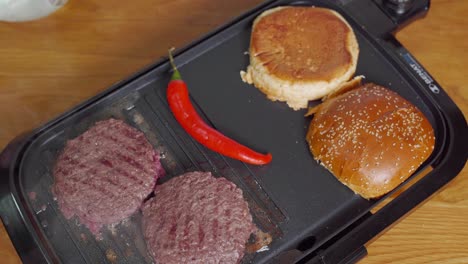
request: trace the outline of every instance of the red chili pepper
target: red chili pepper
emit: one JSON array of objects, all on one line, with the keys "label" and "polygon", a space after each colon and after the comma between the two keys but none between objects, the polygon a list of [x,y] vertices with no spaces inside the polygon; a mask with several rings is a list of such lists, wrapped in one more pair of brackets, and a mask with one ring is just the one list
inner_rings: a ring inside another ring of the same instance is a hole
[{"label": "red chili pepper", "polygon": [[189,98],[189,93],[186,84],[182,79],[180,73],[175,65],[172,55],[171,50],[169,50],[169,56],[173,71],[172,77],[167,89],[167,98],[170,108],[176,119],[187,133],[191,135],[194,139],[208,148],[223,155],[248,163],[256,165],[261,165],[269,163],[272,159],[271,153],[265,154],[259,153],[225,136],[205,123],[195,110]]}]

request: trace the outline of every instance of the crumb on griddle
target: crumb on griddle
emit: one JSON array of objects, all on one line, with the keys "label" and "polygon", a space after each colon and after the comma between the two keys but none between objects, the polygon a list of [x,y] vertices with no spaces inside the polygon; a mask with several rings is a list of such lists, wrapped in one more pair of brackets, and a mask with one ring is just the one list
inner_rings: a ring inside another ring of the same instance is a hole
[{"label": "crumb on griddle", "polygon": [[111,249],[107,249],[109,250],[106,250],[106,257],[109,261],[113,263],[117,260],[117,256],[115,252]]},{"label": "crumb on griddle", "polygon": [[254,233],[253,234],[253,242],[248,244],[246,247],[246,251],[249,253],[254,253],[259,251],[260,250],[264,251],[267,247],[272,241],[272,237],[269,233],[265,233],[259,229]]}]

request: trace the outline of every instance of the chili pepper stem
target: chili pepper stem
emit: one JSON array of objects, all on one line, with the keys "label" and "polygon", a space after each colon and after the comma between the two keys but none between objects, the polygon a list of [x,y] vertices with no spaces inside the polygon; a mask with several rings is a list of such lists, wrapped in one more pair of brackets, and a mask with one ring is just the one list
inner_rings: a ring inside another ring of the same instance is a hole
[{"label": "chili pepper stem", "polygon": [[173,48],[169,49],[168,51],[170,63],[173,71],[173,73],[171,77],[171,81],[174,80],[182,80],[181,75],[176,66],[174,60],[172,53],[172,51],[175,49]]}]

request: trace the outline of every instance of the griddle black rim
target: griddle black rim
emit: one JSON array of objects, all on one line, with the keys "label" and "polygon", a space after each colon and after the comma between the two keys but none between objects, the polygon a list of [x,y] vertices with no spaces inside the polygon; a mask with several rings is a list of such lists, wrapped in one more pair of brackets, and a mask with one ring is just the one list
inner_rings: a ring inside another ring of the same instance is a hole
[{"label": "griddle black rim", "polygon": [[[399,20],[386,13],[377,5],[371,2],[364,3],[354,0],[336,0],[334,3],[345,9],[371,34],[376,37],[374,41],[378,42],[393,65],[409,76],[415,87],[419,87],[435,107],[437,107],[445,123],[444,128],[448,140],[439,154],[439,158],[433,171],[416,183],[390,203],[373,215],[367,214],[354,224],[314,252],[302,252],[300,263],[346,263],[355,261],[365,254],[364,244],[407,213],[413,208],[429,197],[457,175],[466,162],[467,157],[468,141],[463,137],[468,133],[468,129],[463,115],[454,103],[441,88],[438,94],[428,91],[428,84],[417,75],[406,58],[408,52],[389,34],[401,25],[422,12],[427,10],[429,1],[416,1],[420,8],[413,12],[413,16]],[[20,256],[25,263],[59,262],[44,245],[37,242],[45,243],[44,239],[38,237],[28,217],[24,215],[23,200],[16,190],[15,183],[18,179],[14,177],[18,172],[23,152],[29,144],[35,140],[41,132],[69,117],[112,93],[155,68],[167,63],[166,59],[150,66],[126,80],[116,84],[107,90],[97,95],[27,135],[18,138],[11,142],[3,152],[0,161],[0,192],[2,196],[0,201],[1,215],[7,230]],[[246,13],[230,23],[214,31],[203,38],[194,42],[176,53],[176,55],[184,53],[212,36],[220,33],[242,19],[263,9],[277,5],[286,4],[291,1],[269,1]],[[365,14],[360,12],[364,6],[368,10]],[[441,87],[435,80],[432,84]]]}]

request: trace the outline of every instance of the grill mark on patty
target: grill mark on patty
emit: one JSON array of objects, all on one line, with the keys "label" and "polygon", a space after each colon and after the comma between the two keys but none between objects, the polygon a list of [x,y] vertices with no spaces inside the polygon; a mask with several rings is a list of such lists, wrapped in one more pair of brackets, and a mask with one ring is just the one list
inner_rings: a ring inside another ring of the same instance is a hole
[{"label": "grill mark on patty", "polygon": [[129,146],[129,142],[120,141],[119,139],[115,137],[108,133],[102,133],[100,136],[103,138],[101,139],[107,140],[111,142],[116,143],[117,146],[122,146],[127,150],[131,152],[132,152],[133,155],[137,156],[142,154],[137,149],[130,145]]},{"label": "grill mark on patty", "polygon": [[[155,261],[162,263],[174,264],[191,262],[198,263],[238,263],[244,254],[245,245],[253,229],[253,223],[248,211],[247,201],[243,200],[242,193],[234,184],[213,177],[210,173],[193,172],[183,176],[176,177],[163,184],[156,187],[155,197],[147,201],[143,210],[143,223],[147,245],[150,252]],[[231,217],[225,217],[226,208],[230,210]],[[218,189],[218,185],[227,185]],[[165,226],[158,230],[161,224]]]},{"label": "grill mark on patty", "polygon": [[127,177],[126,178],[131,180],[136,184],[140,185],[144,185],[144,181],[141,179],[139,179],[134,176],[123,169],[119,167],[115,167],[114,169],[123,176]]},{"label": "grill mark on patty", "polygon": [[[148,173],[143,167],[142,165],[135,161],[130,158],[130,157],[117,153],[117,156],[121,155],[126,163],[131,165],[135,168],[142,170],[144,173]],[[124,170],[120,169],[119,167],[115,168],[117,172],[121,173],[128,178],[141,185],[144,182],[141,180],[139,180],[134,177],[130,175]],[[67,176],[73,179],[75,175],[79,174],[81,175],[87,173],[89,173],[89,170],[93,167],[88,167],[87,170],[81,171],[83,170],[73,170],[73,173]],[[102,159],[98,162],[108,168],[113,168],[113,167],[112,163],[108,160],[106,159]],[[89,160],[84,159],[82,162],[75,165],[82,168],[86,168],[88,163],[89,164],[90,164]],[[67,163],[66,166],[62,166],[65,167],[69,167],[69,165],[74,165],[72,164]],[[67,172],[69,173],[68,169]]]},{"label": "grill mark on patty", "polygon": [[145,174],[149,174],[148,173],[142,164],[141,164],[134,159],[128,156],[121,153],[117,153],[114,155],[120,159],[120,161],[121,161],[126,163],[130,165],[134,168],[139,170],[145,173]]},{"label": "grill mark on patty", "polygon": [[157,153],[141,132],[129,126],[120,120],[110,119],[98,122],[76,138],[67,141],[62,152],[58,156],[53,173],[55,182],[53,188],[62,212],[71,216],[76,215],[82,224],[86,225],[93,233],[98,232],[88,220],[92,220],[98,225],[115,223],[127,217],[140,206],[144,199],[151,191],[160,173],[157,169],[160,165]]},{"label": "grill mark on patty", "polygon": [[224,215],[229,218],[231,215],[231,210],[230,209],[226,209],[224,212]]},{"label": "grill mark on patty", "polygon": [[177,223],[174,221],[173,223],[172,221],[171,228],[169,230],[169,239],[171,239],[171,240],[176,238],[177,227]]},{"label": "grill mark on patty", "polygon": [[157,227],[156,229],[157,231],[161,231],[164,227],[166,223],[166,219],[167,218],[163,217],[161,222]]},{"label": "grill mark on patty", "polygon": [[[181,220],[181,214],[180,212],[176,215],[172,215],[171,218],[172,222],[171,220],[172,225],[170,230],[169,233],[169,240],[172,241],[176,241],[179,236],[178,232],[184,227],[182,225],[180,229],[179,230],[178,221],[180,218]],[[175,242],[170,244],[172,248],[176,246]]]},{"label": "grill mark on patty", "polygon": [[62,176],[62,180],[61,178],[60,183],[62,183],[62,185],[71,187],[72,186],[80,183],[84,180],[86,180],[86,178],[82,177],[74,177],[78,175],[88,174],[92,174],[92,172],[96,172],[96,169],[91,167],[87,167],[86,169],[81,171],[75,170],[70,174],[63,175],[58,174],[57,177]]},{"label": "grill mark on patty", "polygon": [[218,236],[218,226],[219,224],[217,219],[214,219],[212,222],[212,230],[213,234],[213,238],[215,241]]},{"label": "grill mark on patty", "polygon": [[198,232],[198,242],[200,247],[204,246],[202,244],[204,240],[205,236],[205,230],[204,230],[202,225],[199,225]]},{"label": "grill mark on patty", "polygon": [[[79,173],[82,174],[89,172],[89,171],[91,167],[87,165],[94,162],[92,162],[92,157],[91,157],[87,155],[83,155],[80,151],[77,155],[75,152],[75,155],[84,156],[84,157],[80,162],[75,165],[71,164],[68,162],[63,161],[63,162],[60,167],[61,168],[70,168],[68,167],[74,168],[79,167],[77,168],[81,168],[84,170],[79,170],[75,169],[71,171],[73,172],[67,176],[70,178],[73,178],[73,176]],[[91,162],[90,160],[91,158]]]},{"label": "grill mark on patty", "polygon": [[93,182],[89,181],[83,181],[79,183],[81,184],[89,187],[92,188],[88,190],[104,194],[106,196],[111,197],[109,196],[115,197],[115,195],[105,188],[104,188],[101,186],[97,185]]},{"label": "grill mark on patty", "polygon": [[[105,181],[120,190],[117,191],[124,192],[129,189],[130,189],[128,193],[127,191],[127,197],[130,203],[130,199],[134,199],[138,200],[142,199],[136,195],[133,191],[136,188],[131,188],[135,186],[131,186],[133,185],[128,186],[119,181],[113,181],[112,178],[109,177],[103,178],[103,181]],[[120,193],[115,193],[114,197],[115,196],[120,195]],[[113,191],[112,194],[114,194]]]},{"label": "grill mark on patty", "polygon": [[[119,167],[114,167],[111,162],[105,159],[103,159],[99,162],[103,164],[108,168],[112,168],[112,170],[107,170],[106,172],[102,173],[103,175],[98,179],[104,181],[124,191],[128,188],[128,185],[121,181],[121,177],[115,177],[117,181],[112,180],[114,178],[105,174],[116,172],[128,179],[129,179],[134,183],[130,185],[130,187],[134,187],[134,185],[144,185],[144,184],[143,180],[139,179],[138,179],[124,170]],[[129,192],[128,195],[129,195],[133,198],[138,198],[133,192]]]},{"label": "grill mark on patty", "polygon": [[[109,197],[114,197],[117,195],[107,190],[109,189],[106,189],[101,186],[97,185],[95,181],[84,181],[88,179],[83,178],[78,178],[74,177],[76,178],[70,178],[69,181],[65,182],[63,185],[64,188],[68,188],[73,195],[69,196],[70,197],[75,197],[78,192],[83,189],[83,186],[87,186],[91,188],[87,189],[89,193],[102,193],[104,196]],[[103,180],[115,186],[119,187],[119,185],[107,178],[100,178],[101,182]],[[95,170],[93,174],[93,170],[96,168],[89,168],[90,174],[96,175],[97,173]],[[71,203],[70,200],[69,203]]]},{"label": "grill mark on patty", "polygon": [[185,219],[184,228],[183,235],[184,237],[188,237],[189,233],[189,229],[190,221],[194,220],[193,219],[193,216],[189,215],[187,215]]},{"label": "grill mark on patty", "polygon": [[106,182],[112,185],[113,186],[115,186],[119,188],[119,190],[121,186],[123,191],[124,190],[126,189],[126,186],[125,186],[119,182],[117,181],[112,180],[112,178],[110,177],[102,177],[102,181]]},{"label": "grill mark on patty", "polygon": [[114,168],[113,164],[108,160],[104,158],[102,159],[100,159],[99,162],[100,163],[109,168]]}]

